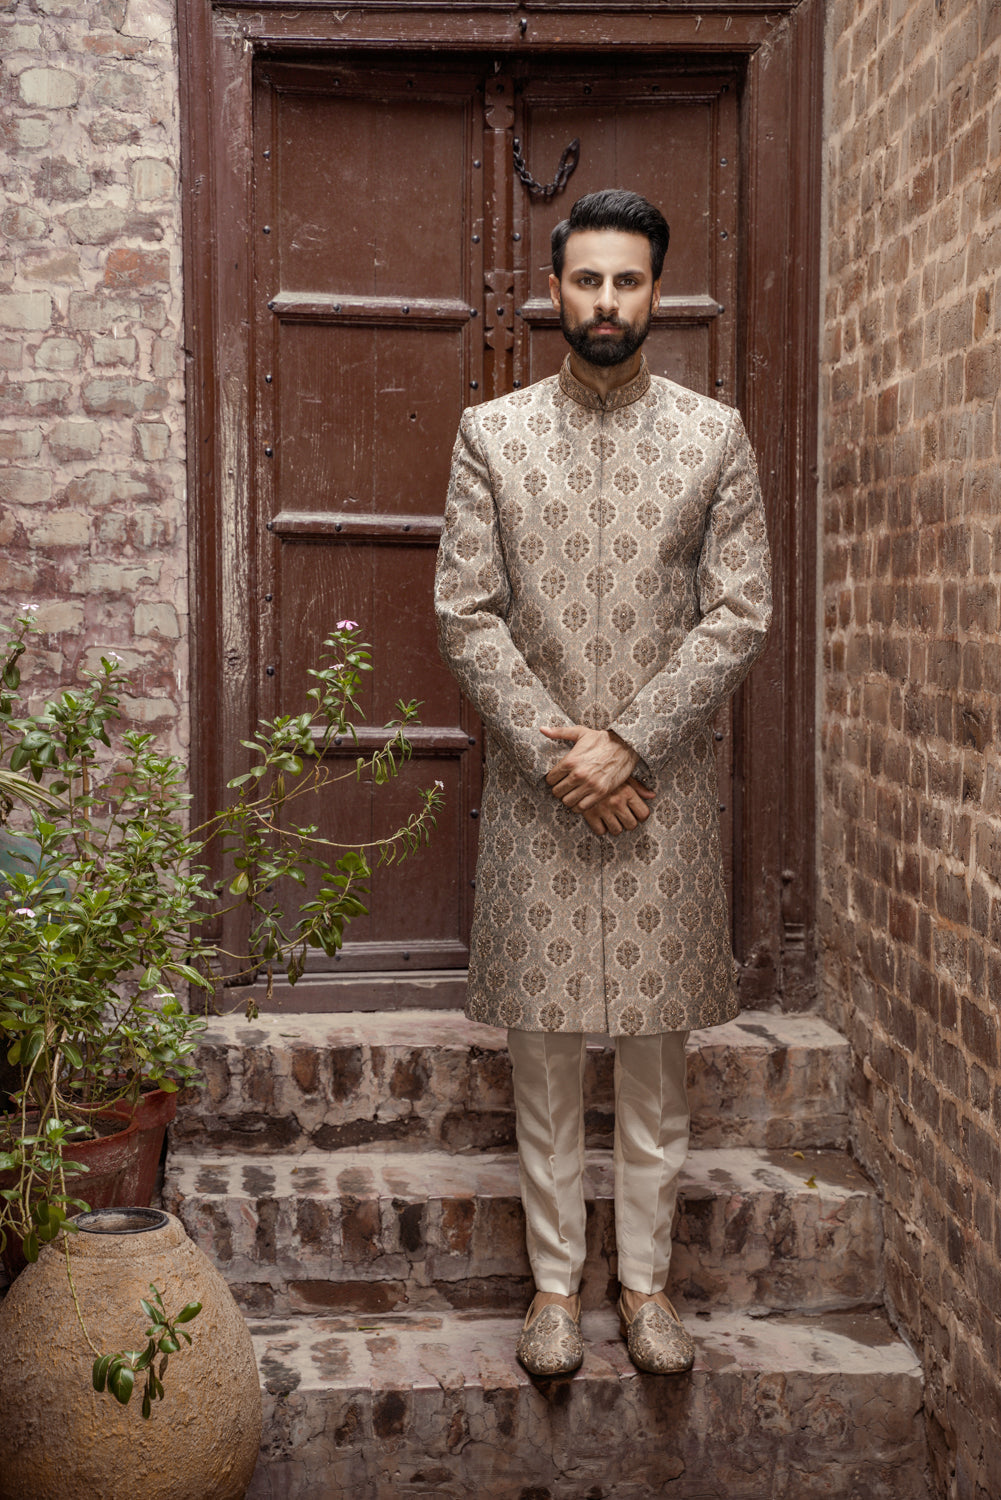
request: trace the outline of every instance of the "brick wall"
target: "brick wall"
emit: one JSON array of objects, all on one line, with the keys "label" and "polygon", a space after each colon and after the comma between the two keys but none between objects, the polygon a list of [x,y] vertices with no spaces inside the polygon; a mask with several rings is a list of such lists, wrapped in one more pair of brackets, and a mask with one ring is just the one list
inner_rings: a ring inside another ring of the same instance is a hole
[{"label": "brick wall", "polygon": [[822,410],[824,660],[821,714],[822,836],[822,978],[828,1007],[851,1041],[857,1062],[856,1150],[886,1195],[888,1294],[896,1314],[924,1358],[933,1467],[942,1495],[997,1500],[1001,1493],[1001,1102],[997,1016],[1001,990],[1001,818],[999,586],[1001,582],[998,275],[1001,264],[1001,7],[996,0],[832,0],[829,16]]},{"label": "brick wall", "polygon": [[129,710],[136,721],[155,726],[175,751],[186,745],[186,560],[177,72],[174,4],[165,0],[0,0],[0,235],[0,610],[5,624],[13,606],[37,603],[48,675],[66,680],[102,650],[115,649],[135,676],[139,696]]}]

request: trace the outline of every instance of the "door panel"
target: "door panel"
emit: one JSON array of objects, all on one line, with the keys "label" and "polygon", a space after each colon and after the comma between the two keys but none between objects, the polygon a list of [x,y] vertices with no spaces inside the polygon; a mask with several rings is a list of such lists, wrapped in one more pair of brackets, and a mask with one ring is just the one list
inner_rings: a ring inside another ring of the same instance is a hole
[{"label": "door panel", "polygon": [[324,318],[315,310],[313,320],[280,324],[277,355],[277,491],[280,508],[312,513],[391,514],[439,513],[448,475],[453,435],[443,442],[443,411],[458,411],[457,373],[462,368],[465,310],[461,325],[425,322],[424,326],[387,327],[388,317],[362,325],[339,318],[331,309]]},{"label": "door panel", "polygon": [[476,80],[460,71],[421,74],[333,68],[268,71],[279,102],[273,137],[277,161],[278,271],[282,290],[384,296],[452,297],[470,292],[472,270],[461,230],[470,205],[470,127]]},{"label": "door panel", "polygon": [[357,620],[375,665],[360,694],[362,751],[384,744],[399,699],[421,699],[420,727],[411,737],[414,757],[388,787],[342,777],[358,754],[353,741],[331,750],[332,782],[320,817],[320,836],[348,844],[388,837],[419,805],[419,788],[441,780],[447,797],[429,858],[374,868],[370,917],[351,926],[337,961],[314,955],[309,973],[462,968],[466,964],[476,821],[468,815],[479,788],[479,728],[438,656],[431,602],[435,552],[455,427],[481,360],[470,310],[480,271],[463,229],[482,214],[473,160],[477,134],[475,77],[458,70],[436,72],[267,65],[258,74],[255,138],[262,171],[256,196],[258,432],[255,491],[260,572],[270,607],[261,619],[260,650],[270,669],[268,711],[294,711],[302,704],[322,636],[341,618]]}]

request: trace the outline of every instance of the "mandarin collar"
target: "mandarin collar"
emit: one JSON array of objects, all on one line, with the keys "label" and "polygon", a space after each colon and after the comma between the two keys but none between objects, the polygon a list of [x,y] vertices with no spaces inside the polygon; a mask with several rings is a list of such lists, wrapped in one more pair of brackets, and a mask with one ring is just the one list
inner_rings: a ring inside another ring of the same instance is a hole
[{"label": "mandarin collar", "polygon": [[612,389],[604,399],[591,387],[580,382],[571,372],[569,353],[559,372],[560,389],[569,397],[581,405],[595,411],[606,412],[630,405],[642,397],[650,387],[651,379],[645,356],[641,356],[640,369],[632,380],[621,386]]}]

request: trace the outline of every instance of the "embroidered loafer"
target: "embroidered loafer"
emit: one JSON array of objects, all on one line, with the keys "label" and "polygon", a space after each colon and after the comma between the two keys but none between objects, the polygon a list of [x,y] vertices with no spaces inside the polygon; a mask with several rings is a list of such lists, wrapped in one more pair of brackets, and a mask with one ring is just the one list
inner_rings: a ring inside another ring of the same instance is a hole
[{"label": "embroidered loafer", "polygon": [[578,1296],[575,1300],[575,1316],[558,1304],[548,1304],[536,1313],[532,1301],[516,1347],[517,1359],[531,1375],[545,1378],[571,1374],[579,1368],[583,1360],[584,1346],[580,1328],[580,1300]]},{"label": "embroidered loafer", "polygon": [[633,1364],[643,1372],[660,1374],[685,1372],[693,1366],[695,1351],[694,1344],[672,1304],[668,1303],[670,1314],[658,1303],[652,1300],[644,1303],[632,1319],[628,1320],[621,1297],[619,1303],[620,1328]]}]

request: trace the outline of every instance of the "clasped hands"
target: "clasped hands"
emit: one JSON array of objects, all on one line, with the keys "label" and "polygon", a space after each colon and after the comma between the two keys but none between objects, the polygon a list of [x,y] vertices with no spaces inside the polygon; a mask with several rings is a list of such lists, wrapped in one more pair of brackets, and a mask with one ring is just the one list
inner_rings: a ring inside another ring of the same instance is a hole
[{"label": "clasped hands", "polygon": [[557,729],[542,728],[541,733],[551,740],[572,742],[572,749],[547,773],[546,780],[552,791],[568,808],[576,808],[594,833],[615,835],[633,829],[650,816],[649,803],[655,795],[634,779],[632,774],[639,759],[639,755],[612,732],[576,725]]}]

